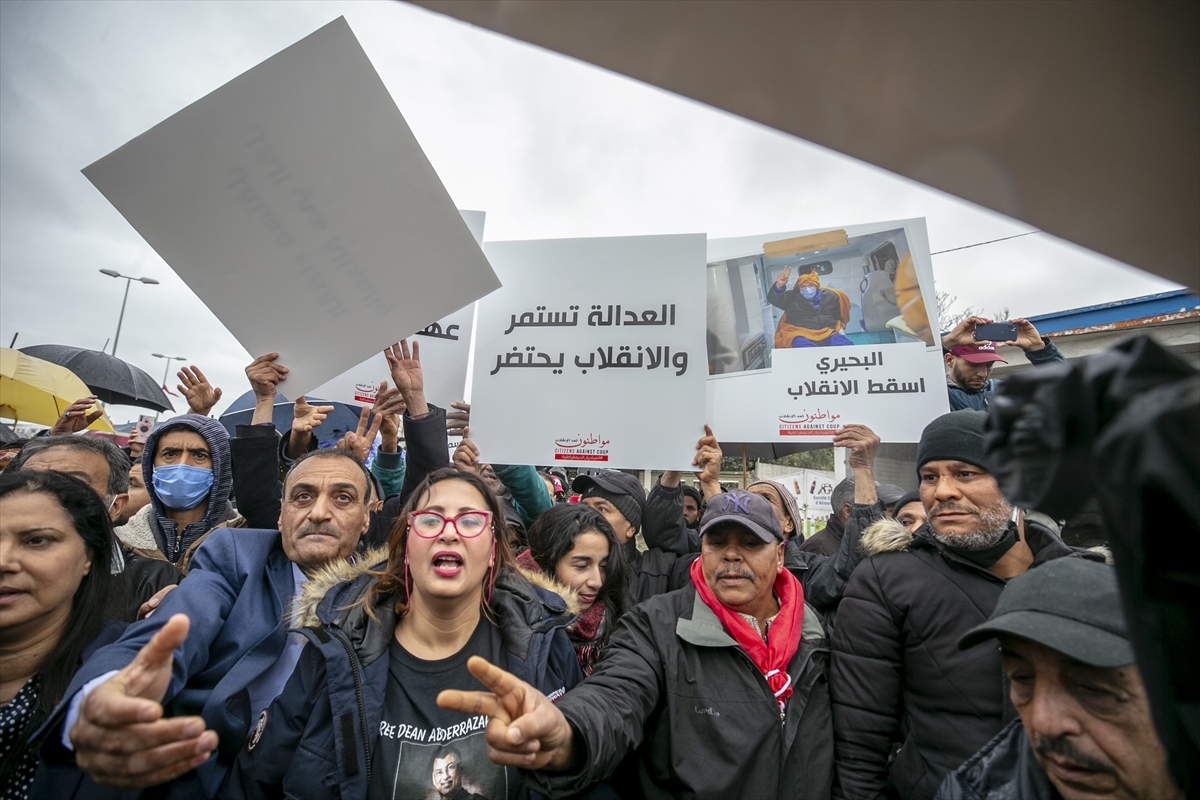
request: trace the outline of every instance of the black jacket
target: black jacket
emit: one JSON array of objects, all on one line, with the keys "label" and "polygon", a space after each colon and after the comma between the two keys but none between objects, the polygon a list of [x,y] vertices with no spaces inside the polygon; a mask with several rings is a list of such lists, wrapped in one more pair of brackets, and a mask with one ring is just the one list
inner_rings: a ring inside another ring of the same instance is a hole
[{"label": "black jacket", "polygon": [[827,798],[831,789],[833,759],[828,687],[825,672],[829,650],[816,614],[806,607],[800,646],[787,668],[794,688],[783,724],[771,689],[758,670],[689,583],[687,588],[655,597],[623,615],[592,674],[556,703],[572,727],[580,756],[576,769],[568,773],[530,772],[530,779],[539,790],[557,798],[609,776],[632,750],[635,786],[619,794],[655,798]]},{"label": "black jacket", "polygon": [[860,543],[862,535],[871,525],[884,518],[883,503],[878,501],[873,504],[853,504],[838,542],[838,549],[830,556],[804,550],[797,539],[790,540],[785,549],[784,566],[801,582],[805,601],[820,613],[827,637],[831,637],[838,607],[849,579],[862,558]]},{"label": "black jacket", "polygon": [[[897,523],[882,523],[864,535],[863,548],[869,555],[852,574],[843,597],[834,634],[831,682],[837,767],[835,797],[876,798],[886,791],[901,798],[931,798],[945,775],[960,765],[1000,730],[1006,718],[1015,715],[1004,693],[1001,661],[995,642],[985,642],[961,652],[957,647],[959,637],[988,619],[1006,582],[945,548],[924,528],[910,535]],[[1099,556],[1067,547],[1053,532],[1027,520],[1026,541],[1034,555],[1033,569],[1051,559],[1070,555]],[[897,743],[902,745],[889,764]]]},{"label": "black jacket", "polygon": [[1015,718],[994,738],[959,768],[949,774],[938,789],[935,800],[1062,800],[1060,795],[1035,757],[1020,720]]},{"label": "black jacket", "polygon": [[697,551],[693,550],[690,537],[683,518],[683,487],[665,487],[660,484],[655,486],[648,495],[642,518],[642,535],[648,548],[645,552],[637,550],[635,540],[631,539],[626,544],[625,553],[629,561],[633,577],[628,588],[628,603],[630,607],[655,596],[679,589],[689,582],[688,571]]},{"label": "black jacket", "polygon": [[[265,728],[252,733],[255,749],[243,745],[220,793],[220,798],[357,798],[365,800],[371,780],[371,757],[377,743],[388,678],[388,647],[394,636],[396,617],[391,599],[382,600],[373,610],[378,621],[372,620],[361,604],[356,604],[374,579],[364,574],[373,557],[353,565],[343,561],[308,581],[294,616],[308,642],[286,687],[265,714]],[[533,586],[514,572],[498,574],[490,605],[499,618],[509,671],[548,695],[574,687],[582,676],[565,627],[575,620],[557,595]]]}]

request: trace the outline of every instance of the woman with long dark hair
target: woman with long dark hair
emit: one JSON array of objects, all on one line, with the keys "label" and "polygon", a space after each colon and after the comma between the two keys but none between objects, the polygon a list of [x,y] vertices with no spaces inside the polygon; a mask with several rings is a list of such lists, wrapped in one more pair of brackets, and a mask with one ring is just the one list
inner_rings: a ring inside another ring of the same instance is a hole
[{"label": "woman with long dark hair", "polygon": [[36,771],[38,743],[29,738],[57,705],[86,653],[118,634],[120,626],[106,626],[105,611],[122,590],[119,575],[112,575],[113,532],[105,504],[87,484],[66,474],[25,470],[0,474],[0,783],[4,798],[25,798]]},{"label": "woman with long dark hair", "polygon": [[417,797],[436,791],[442,797],[516,798],[526,796],[519,770],[494,765],[488,757],[484,734],[486,715],[467,716],[437,707],[436,696],[443,688],[476,689],[480,685],[465,666],[472,655],[499,660],[526,681],[555,697],[582,679],[575,653],[563,629],[575,620],[557,595],[531,585],[513,566],[499,502],[487,484],[473,473],[447,468],[434,471],[415,489],[389,538],[388,550],[359,561],[376,569],[341,562],[311,576],[292,618],[309,642],[283,692],[260,718],[221,792],[221,797]]},{"label": "woman with long dark hair", "polygon": [[561,504],[543,513],[528,531],[529,549],[521,553],[516,561],[530,573],[529,577],[578,607],[579,618],[567,630],[584,675],[589,675],[616,622],[624,612],[630,572],[624,553],[610,525],[600,513],[583,504]]}]

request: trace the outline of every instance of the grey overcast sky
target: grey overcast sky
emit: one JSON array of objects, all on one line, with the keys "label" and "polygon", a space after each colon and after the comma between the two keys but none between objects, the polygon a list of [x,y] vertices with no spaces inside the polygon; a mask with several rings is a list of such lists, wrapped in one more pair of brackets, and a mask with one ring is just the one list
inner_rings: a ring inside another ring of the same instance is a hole
[{"label": "grey overcast sky", "polygon": [[[161,378],[165,363],[151,353],[185,356],[225,390],[218,411],[249,387],[242,371],[251,356],[81,174],[80,169],[338,16],[346,17],[459,208],[486,210],[487,240],[705,232],[713,238],[924,216],[934,252],[1023,232],[1030,226],[793,137],[609,72],[402,3],[390,2],[88,2],[2,0],[0,16],[0,345],[19,333],[18,346],[57,343],[100,349],[115,331],[124,283],[98,274],[102,267],[160,280],[160,286],[133,285],[117,355]],[[1168,282],[1043,233],[933,257],[938,288],[958,296],[958,307],[1010,308],[1013,316],[1028,316],[1178,288]],[[110,407],[114,422],[135,418],[140,409]]]}]

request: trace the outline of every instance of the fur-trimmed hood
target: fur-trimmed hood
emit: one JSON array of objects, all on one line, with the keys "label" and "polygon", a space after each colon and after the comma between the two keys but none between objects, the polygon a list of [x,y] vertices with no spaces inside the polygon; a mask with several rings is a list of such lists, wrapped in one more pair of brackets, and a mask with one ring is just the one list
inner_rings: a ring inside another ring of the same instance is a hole
[{"label": "fur-trimmed hood", "polygon": [[890,552],[900,552],[908,550],[914,536],[898,521],[886,518],[877,521],[868,527],[862,534],[859,545],[860,549],[865,556],[869,557]]},{"label": "fur-trimmed hood", "polygon": [[580,602],[576,591],[539,570],[534,571],[518,563],[515,569],[532,585],[557,595],[562,599],[568,613],[576,616],[581,613]]},{"label": "fur-trimmed hood", "polygon": [[387,546],[370,550],[363,554],[357,553],[346,559],[339,559],[323,566],[308,576],[300,594],[295,600],[286,617],[291,628],[317,628],[323,623],[318,614],[319,607],[329,593],[342,584],[352,584],[373,569],[379,569],[386,565],[388,554]]}]

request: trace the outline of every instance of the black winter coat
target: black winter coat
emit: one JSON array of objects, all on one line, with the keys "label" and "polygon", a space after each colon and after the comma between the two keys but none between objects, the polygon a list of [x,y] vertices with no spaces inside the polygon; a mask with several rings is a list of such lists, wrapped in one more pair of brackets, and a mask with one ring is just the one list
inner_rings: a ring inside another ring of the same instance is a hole
[{"label": "black winter coat", "polygon": [[960,767],[946,777],[937,792],[934,800],[1061,800],[1061,796],[1050,781],[1035,757],[1020,720],[1015,718],[992,740]]},{"label": "black winter coat", "polygon": [[[903,798],[932,798],[943,778],[992,738],[1015,713],[1006,698],[1000,656],[995,642],[988,641],[961,652],[956,646],[961,636],[990,617],[1006,581],[949,551],[924,528],[912,536],[898,525],[877,527],[878,535],[864,537],[863,548],[870,556],[853,572],[842,600],[834,636],[831,679],[837,771],[834,797],[875,798],[886,793]],[[1049,530],[1027,520],[1025,528],[1026,541],[1034,555],[1033,568],[1052,559],[1072,555],[1101,558],[1095,554],[1070,548]],[[902,745],[889,765],[896,744]]]},{"label": "black winter coat", "polygon": [[[263,715],[262,729],[250,732],[254,747],[243,746],[218,796],[227,799],[296,797],[311,800],[339,798],[365,800],[371,780],[372,757],[378,738],[388,679],[388,649],[395,632],[396,616],[391,600],[382,600],[375,607],[376,622],[358,602],[374,579],[362,574],[373,559],[361,559],[356,566],[344,561],[309,579],[294,616],[308,642],[283,692]],[[557,595],[531,585],[517,573],[499,573],[490,605],[498,617],[509,671],[546,694],[559,693],[576,685],[582,676],[574,650],[564,629],[576,619]]]},{"label": "black winter coat", "polygon": [[580,756],[576,770],[568,773],[528,773],[536,788],[552,797],[561,797],[609,776],[631,751],[637,787],[620,795],[652,798],[825,798],[829,796],[833,769],[832,728],[826,672],[828,649],[817,615],[806,607],[800,646],[787,667],[794,688],[783,721],[771,689],[749,657],[731,637],[691,585],[681,590],[657,596],[623,615],[592,674],[556,703],[572,727]]}]

